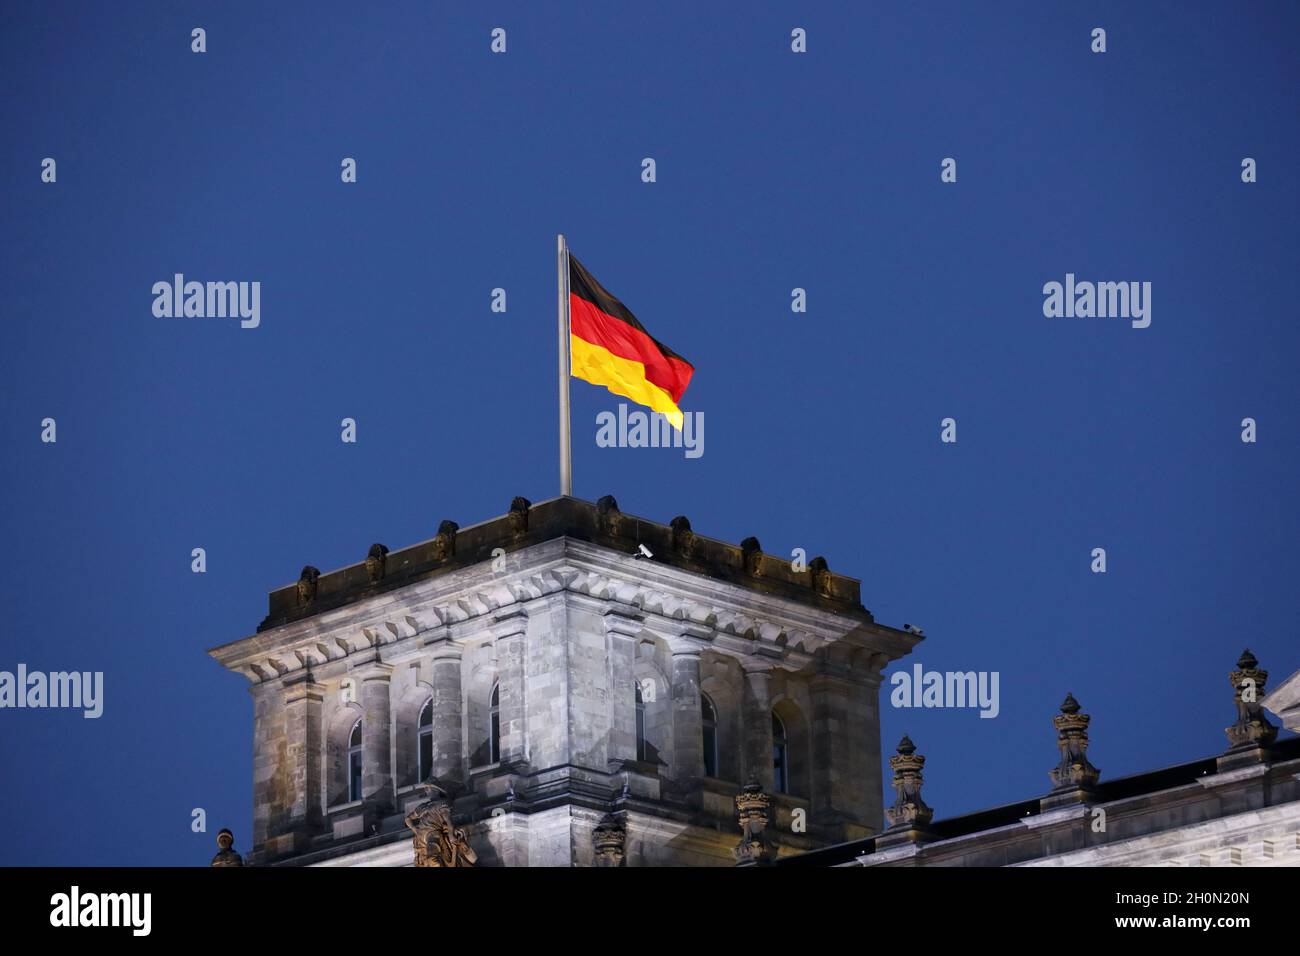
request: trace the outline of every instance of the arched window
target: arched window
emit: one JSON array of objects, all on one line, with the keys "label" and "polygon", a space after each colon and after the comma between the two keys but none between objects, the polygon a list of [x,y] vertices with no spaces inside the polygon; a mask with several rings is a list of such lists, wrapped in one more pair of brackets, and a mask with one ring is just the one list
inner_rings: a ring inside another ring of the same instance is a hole
[{"label": "arched window", "polygon": [[362,720],[358,719],[354,725],[349,737],[348,754],[348,801],[356,801],[362,799],[363,750],[362,743]]},{"label": "arched window", "polygon": [[703,757],[705,777],[718,777],[718,747],[717,736],[718,728],[717,713],[714,705],[707,695],[701,693],[702,729]]},{"label": "arched window", "polygon": [[432,770],[433,756],[433,723],[432,698],[424,704],[420,712],[417,724],[418,748],[418,782],[423,782],[427,780]]},{"label": "arched window", "polygon": [[636,758],[639,762],[649,760],[646,736],[646,720],[645,705],[640,684],[638,681],[635,685],[635,720]]},{"label": "arched window", "polygon": [[496,763],[500,761],[500,717],[499,694],[499,682],[493,685],[490,700],[490,724],[489,747],[489,763]]},{"label": "arched window", "polygon": [[789,764],[788,739],[784,722],[774,711],[772,717],[773,757],[773,768],[774,790],[779,793],[789,793]]}]

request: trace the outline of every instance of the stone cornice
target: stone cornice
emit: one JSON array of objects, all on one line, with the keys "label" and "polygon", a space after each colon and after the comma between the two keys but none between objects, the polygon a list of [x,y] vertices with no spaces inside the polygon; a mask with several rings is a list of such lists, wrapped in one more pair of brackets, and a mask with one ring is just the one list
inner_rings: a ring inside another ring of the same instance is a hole
[{"label": "stone cornice", "polygon": [[1156,858],[1167,865],[1179,865],[1180,857],[1218,848],[1222,845],[1249,843],[1261,839],[1260,835],[1281,827],[1294,828],[1297,822],[1297,808],[1295,803],[1284,804],[1227,815],[1143,834],[1138,836],[1081,848],[1052,856],[1028,860],[1011,865],[1024,867],[1043,866],[1125,866],[1149,864]]},{"label": "stone cornice", "polygon": [[775,594],[765,594],[694,571],[638,559],[607,546],[565,537],[536,543],[513,553],[510,572],[491,572],[489,563],[463,568],[364,599],[334,610],[277,626],[208,651],[218,662],[258,683],[384,649],[384,657],[429,643],[457,643],[483,635],[521,631],[532,603],[562,592],[597,601],[609,618],[683,644],[698,642],[699,647],[759,657],[775,665],[800,668],[819,662],[822,669],[842,673],[878,671],[889,661],[906,654],[919,638],[850,613],[810,605]]}]

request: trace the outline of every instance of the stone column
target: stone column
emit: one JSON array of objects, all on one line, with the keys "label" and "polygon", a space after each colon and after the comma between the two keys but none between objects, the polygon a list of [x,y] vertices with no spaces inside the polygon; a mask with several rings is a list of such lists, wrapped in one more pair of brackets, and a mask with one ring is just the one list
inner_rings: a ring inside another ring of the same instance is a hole
[{"label": "stone column", "polygon": [[307,674],[284,684],[284,729],[287,770],[286,789],[282,832],[309,833],[320,824],[322,812],[321,787],[322,783],[323,737],[322,706],[325,693],[324,686],[316,683]]},{"label": "stone column", "polygon": [[375,660],[362,666],[358,674],[360,682],[360,701],[363,711],[363,752],[362,793],[369,810],[367,816],[383,816],[392,810],[394,803],[392,770],[391,681],[393,667]]},{"label": "stone column", "polygon": [[704,773],[700,687],[700,655],[696,647],[675,643],[672,648],[673,755],[672,774],[679,784],[703,777]]},{"label": "stone column", "polygon": [[463,783],[462,730],[462,716],[463,706],[461,676],[462,670],[462,649],[456,645],[448,645],[434,650],[432,662],[432,775],[440,781]]},{"label": "stone column", "polygon": [[603,610],[607,648],[610,726],[607,758],[612,769],[636,758],[636,740],[634,674],[638,638],[644,626],[639,614],[615,605],[607,605]]},{"label": "stone column", "polygon": [[498,616],[492,630],[498,666],[500,738],[500,755],[502,763],[523,763],[526,758],[526,676],[525,672],[528,618],[527,610],[513,605]]},{"label": "stone column", "polygon": [[746,776],[755,779],[762,790],[771,793],[774,783],[774,776],[772,755],[773,745],[771,711],[770,670],[766,665],[752,666],[745,663],[744,712],[744,724],[745,770]]}]

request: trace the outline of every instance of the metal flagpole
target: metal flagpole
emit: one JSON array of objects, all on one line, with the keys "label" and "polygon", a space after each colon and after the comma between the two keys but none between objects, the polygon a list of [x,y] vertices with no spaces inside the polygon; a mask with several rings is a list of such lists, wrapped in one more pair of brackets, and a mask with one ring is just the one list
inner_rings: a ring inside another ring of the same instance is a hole
[{"label": "metal flagpole", "polygon": [[561,495],[572,496],[570,401],[570,320],[569,297],[569,265],[567,243],[561,233],[557,238],[558,320],[558,339],[560,470]]}]

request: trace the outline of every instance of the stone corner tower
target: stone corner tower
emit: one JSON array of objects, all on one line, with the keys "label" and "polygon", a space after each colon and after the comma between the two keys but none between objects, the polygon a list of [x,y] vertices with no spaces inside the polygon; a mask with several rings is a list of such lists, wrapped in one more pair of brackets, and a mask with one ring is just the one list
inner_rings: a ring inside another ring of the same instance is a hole
[{"label": "stone corner tower", "polygon": [[505,516],[463,529],[445,520],[434,539],[396,552],[375,544],[364,561],[327,574],[307,566],[296,584],[273,591],[257,634],[210,650],[217,662],[248,677],[254,702],[254,832],[249,864],[410,865],[415,858],[407,816],[435,785],[478,865],[537,866],[732,865],[737,841],[736,797],[748,780],[772,796],[766,835],[776,856],[877,833],[882,820],[878,691],[883,668],[912,649],[920,636],[877,624],[861,603],[858,581],[832,573],[820,557],[801,570],[764,553],[753,537],[736,546],[696,535],[684,516],[663,525],[623,514],[611,496],[595,504],[563,496],[536,505],[517,497]]}]

